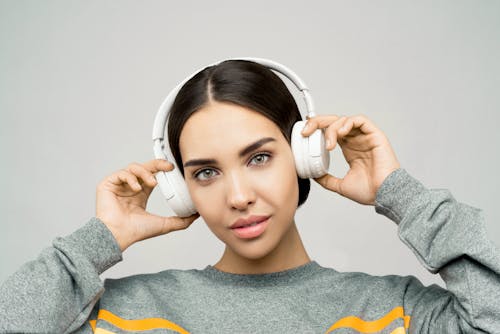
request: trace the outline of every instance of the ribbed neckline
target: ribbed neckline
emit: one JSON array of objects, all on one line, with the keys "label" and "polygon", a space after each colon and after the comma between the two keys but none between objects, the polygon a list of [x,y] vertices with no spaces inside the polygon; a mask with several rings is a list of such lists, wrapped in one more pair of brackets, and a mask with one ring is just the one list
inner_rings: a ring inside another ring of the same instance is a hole
[{"label": "ribbed neckline", "polygon": [[224,272],[210,265],[201,271],[206,276],[222,284],[253,284],[262,285],[271,284],[275,285],[283,283],[289,283],[293,281],[302,280],[320,271],[323,268],[315,261],[311,261],[303,265],[283,271],[263,274],[239,274]]}]

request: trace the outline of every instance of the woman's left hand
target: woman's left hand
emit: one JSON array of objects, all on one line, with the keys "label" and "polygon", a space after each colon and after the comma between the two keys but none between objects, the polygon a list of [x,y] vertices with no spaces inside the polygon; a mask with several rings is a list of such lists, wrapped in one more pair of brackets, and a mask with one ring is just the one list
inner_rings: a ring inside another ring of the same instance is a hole
[{"label": "woman's left hand", "polygon": [[358,116],[342,117],[334,115],[326,115],[309,118],[306,127],[302,132],[303,136],[310,136],[317,128],[324,129],[326,147],[329,151],[333,150],[338,143],[350,168],[344,178],[337,178],[329,173],[314,180],[323,187],[362,204],[374,205],[377,190],[389,174],[400,167],[400,165],[390,144],[384,133],[380,130],[368,119],[364,116]]}]

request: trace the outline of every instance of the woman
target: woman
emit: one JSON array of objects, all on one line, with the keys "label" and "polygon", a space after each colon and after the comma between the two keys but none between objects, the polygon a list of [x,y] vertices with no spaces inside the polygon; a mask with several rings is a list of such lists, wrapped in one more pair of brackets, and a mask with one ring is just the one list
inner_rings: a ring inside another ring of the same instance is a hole
[{"label": "woman", "polygon": [[[141,331],[148,333],[407,333],[500,333],[500,256],[486,236],[479,210],[457,202],[448,191],[427,189],[401,168],[386,136],[364,116],[342,117],[333,115],[312,117],[302,135],[309,136],[316,128],[324,129],[329,151],[339,144],[350,168],[342,180],[328,174],[315,180],[325,188],[362,204],[375,206],[376,211],[398,223],[401,238],[414,252],[428,270],[441,273],[448,290],[436,286],[424,287],[413,277],[376,277],[361,273],[341,273],[310,260],[300,238],[294,218],[296,210],[307,199],[310,183],[297,177],[290,142],[291,128],[301,118],[293,98],[281,80],[272,72],[259,64],[232,60],[203,70],[187,82],[180,91],[171,110],[168,131],[170,147],[198,213],[186,218],[157,216],[145,211],[147,200],[156,185],[155,173],[174,169],[172,163],[156,159],[143,164],[134,163],[104,179],[97,187],[96,216],[68,237],[57,239],[37,260],[27,264],[5,282],[0,291],[0,329],[7,331],[101,333],[117,333]],[[219,261],[203,270],[172,270],[102,282],[98,275],[119,261],[124,250],[135,242],[188,227],[200,215],[226,247]]]}]

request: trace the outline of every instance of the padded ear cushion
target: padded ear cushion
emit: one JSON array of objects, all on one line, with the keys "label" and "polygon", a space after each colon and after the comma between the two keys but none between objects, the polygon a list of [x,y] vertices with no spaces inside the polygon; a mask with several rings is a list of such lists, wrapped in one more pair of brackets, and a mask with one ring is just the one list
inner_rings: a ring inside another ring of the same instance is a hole
[{"label": "padded ear cushion", "polygon": [[329,164],[330,160],[329,153],[325,146],[323,130],[317,129],[314,133],[307,137],[303,137],[301,133],[307,121],[299,121],[294,124],[292,131],[291,142],[292,150],[294,157],[297,173],[303,179],[320,177],[328,173]]},{"label": "padded ear cushion", "polygon": [[169,206],[175,213],[178,217],[187,217],[197,212],[197,211],[190,197],[185,181],[177,167],[168,172],[158,172],[156,175],[161,190],[163,195],[166,199]]}]

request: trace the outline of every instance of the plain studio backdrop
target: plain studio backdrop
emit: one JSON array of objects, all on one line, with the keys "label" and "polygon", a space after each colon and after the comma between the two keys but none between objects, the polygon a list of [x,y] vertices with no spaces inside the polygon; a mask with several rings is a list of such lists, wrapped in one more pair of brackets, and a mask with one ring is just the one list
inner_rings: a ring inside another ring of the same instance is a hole
[{"label": "plain studio backdrop", "polygon": [[[1,177],[0,283],[26,262],[33,259],[57,237],[69,234],[94,217],[96,186],[103,178],[133,162],[143,163],[153,158],[151,133],[156,112],[167,93],[184,78],[203,66],[229,57],[248,56],[267,58],[280,62],[291,68],[308,84],[319,114],[365,114],[386,133],[402,166],[429,188],[448,188],[458,201],[483,209],[486,227],[496,244],[500,244],[499,179],[500,161],[498,124],[500,120],[500,1],[319,1],[307,3],[303,1],[4,1],[0,3],[0,129]],[[296,220],[309,255],[321,265],[344,271],[361,271],[376,275],[415,275],[426,284],[443,283],[439,276],[428,273],[410,250],[398,238],[396,225],[369,206],[363,206],[323,189],[313,182],[309,200],[297,211]],[[125,251],[123,261],[104,273],[102,277],[118,277],[173,268],[202,268],[217,261],[224,247],[199,218],[189,229],[137,243]],[[148,201],[148,211],[165,216],[173,215],[157,187]],[[342,177],[346,167],[338,147],[332,153],[331,172]]]}]

